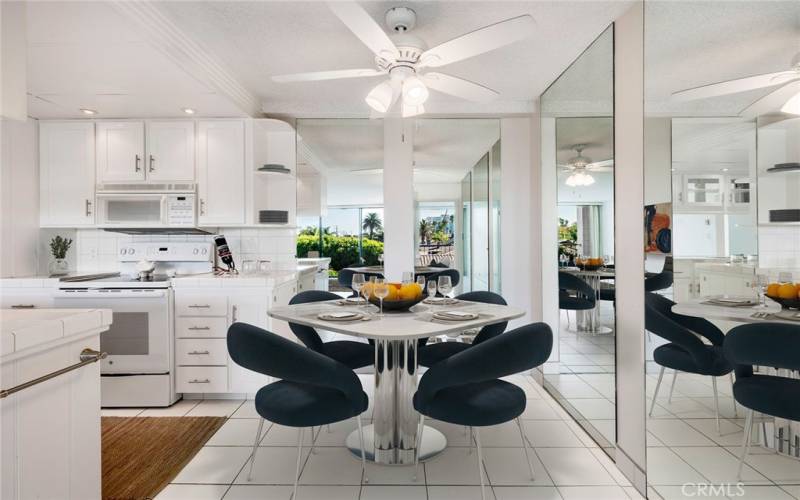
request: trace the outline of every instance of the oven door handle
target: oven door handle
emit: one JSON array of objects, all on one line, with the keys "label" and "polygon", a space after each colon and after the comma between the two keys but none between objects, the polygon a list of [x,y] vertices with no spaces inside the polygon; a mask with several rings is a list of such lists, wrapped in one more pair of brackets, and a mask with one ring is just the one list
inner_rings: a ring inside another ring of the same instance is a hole
[{"label": "oven door handle", "polygon": [[54,298],[59,299],[87,299],[98,300],[128,298],[152,299],[166,297],[166,290],[136,290],[127,289],[123,290],[117,289],[90,290],[82,289],[80,290],[59,290],[54,293]]}]

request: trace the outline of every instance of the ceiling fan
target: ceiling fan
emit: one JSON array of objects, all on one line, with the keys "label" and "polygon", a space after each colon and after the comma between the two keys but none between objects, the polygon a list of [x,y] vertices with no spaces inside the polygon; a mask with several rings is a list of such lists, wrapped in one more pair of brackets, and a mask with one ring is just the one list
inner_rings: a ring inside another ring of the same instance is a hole
[{"label": "ceiling fan", "polygon": [[570,159],[567,164],[559,164],[558,167],[563,169],[570,174],[565,182],[567,186],[573,187],[580,186],[588,186],[594,183],[595,179],[589,172],[610,172],[614,163],[613,159],[594,162],[589,158],[582,155],[582,151],[588,146],[585,144],[578,144],[569,149],[577,151],[577,156]]},{"label": "ceiling fan", "polygon": [[488,102],[500,95],[495,90],[464,79],[438,72],[420,73],[423,69],[439,67],[485,53],[526,38],[532,34],[535,23],[531,15],[523,15],[483,27],[429,49],[423,40],[407,32],[416,25],[416,12],[406,7],[394,7],[386,12],[385,23],[394,32],[391,38],[362,7],[353,2],[329,2],[329,8],[375,55],[376,69],[348,69],[272,76],[274,82],[300,82],[388,75],[388,79],[373,88],[365,98],[366,103],[379,114],[389,112],[398,102],[402,117],[410,117],[424,113],[424,104],[429,96],[429,88],[473,102]]},{"label": "ceiling fan", "polygon": [[800,115],[800,52],[792,59],[790,69],[783,71],[752,76],[705,85],[672,93],[673,100],[680,101],[694,100],[743,92],[758,89],[778,86],[778,88],[753,103],[739,113],[744,117],[753,118],[779,109],[785,113]]}]

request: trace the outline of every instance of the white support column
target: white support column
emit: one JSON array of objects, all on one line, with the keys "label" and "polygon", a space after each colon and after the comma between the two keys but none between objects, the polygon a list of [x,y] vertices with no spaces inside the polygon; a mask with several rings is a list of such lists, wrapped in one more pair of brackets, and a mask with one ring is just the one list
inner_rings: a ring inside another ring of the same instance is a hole
[{"label": "white support column", "polygon": [[646,416],[644,346],[644,234],[643,223],[644,191],[644,28],[643,2],[638,2],[615,21],[614,80],[615,197],[616,331],[617,447],[616,464],[642,495],[646,493]]},{"label": "white support column", "polygon": [[414,237],[415,232],[413,176],[413,143],[414,119],[384,118],[384,168],[383,172],[384,214],[384,274],[387,279],[393,281],[400,281],[403,271],[413,271],[415,258]]},{"label": "white support column", "polygon": [[541,320],[551,326],[554,338],[551,356],[543,369],[545,373],[558,373],[560,358],[560,316],[558,290],[558,205],[556,151],[556,121],[554,117],[548,116],[540,118],[540,170],[535,178],[538,182],[539,204],[539,242],[541,257],[541,267],[539,271],[541,291]]}]

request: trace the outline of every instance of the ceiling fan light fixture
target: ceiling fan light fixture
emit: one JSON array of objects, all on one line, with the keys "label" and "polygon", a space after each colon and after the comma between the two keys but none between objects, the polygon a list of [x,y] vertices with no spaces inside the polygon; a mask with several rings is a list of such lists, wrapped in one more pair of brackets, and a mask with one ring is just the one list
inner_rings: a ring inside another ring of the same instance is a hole
[{"label": "ceiling fan light fixture", "polygon": [[378,112],[383,113],[387,112],[392,102],[393,91],[389,81],[385,81],[372,89],[365,98],[365,102],[373,109]]},{"label": "ceiling fan light fixture", "polygon": [[403,92],[403,99],[404,105],[415,106],[422,105],[429,98],[429,92],[427,86],[422,81],[422,80],[415,76],[412,76],[404,80],[402,94]]},{"label": "ceiling fan light fixture", "polygon": [[584,172],[575,172],[566,179],[565,184],[570,187],[582,187],[592,185],[595,181],[594,177]]},{"label": "ceiling fan light fixture", "polygon": [[404,102],[402,108],[402,117],[405,118],[416,116],[425,113],[424,105],[411,106]]},{"label": "ceiling fan light fixture", "polygon": [[798,92],[785,103],[781,109],[783,113],[798,115],[800,115],[800,92]]}]

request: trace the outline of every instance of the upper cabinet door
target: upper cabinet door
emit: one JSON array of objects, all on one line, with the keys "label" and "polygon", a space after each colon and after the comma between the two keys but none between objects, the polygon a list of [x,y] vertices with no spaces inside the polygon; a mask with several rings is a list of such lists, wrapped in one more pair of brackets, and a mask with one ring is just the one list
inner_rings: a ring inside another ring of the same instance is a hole
[{"label": "upper cabinet door", "polygon": [[85,226],[94,224],[95,178],[95,126],[93,122],[76,121],[74,122],[40,122],[39,130],[40,166],[40,221],[42,226]]},{"label": "upper cabinet door", "polygon": [[218,225],[227,224],[236,225],[245,223],[245,130],[243,121],[200,121],[198,125],[198,189],[199,193],[198,220],[200,225]]},{"label": "upper cabinet door", "polygon": [[152,182],[194,182],[195,176],[195,146],[194,121],[149,121],[147,125],[147,156],[146,161],[147,179]]},{"label": "upper cabinet door", "polygon": [[97,173],[98,183],[140,182],[145,180],[144,124],[142,122],[130,121],[115,122],[101,121],[97,123]]}]

